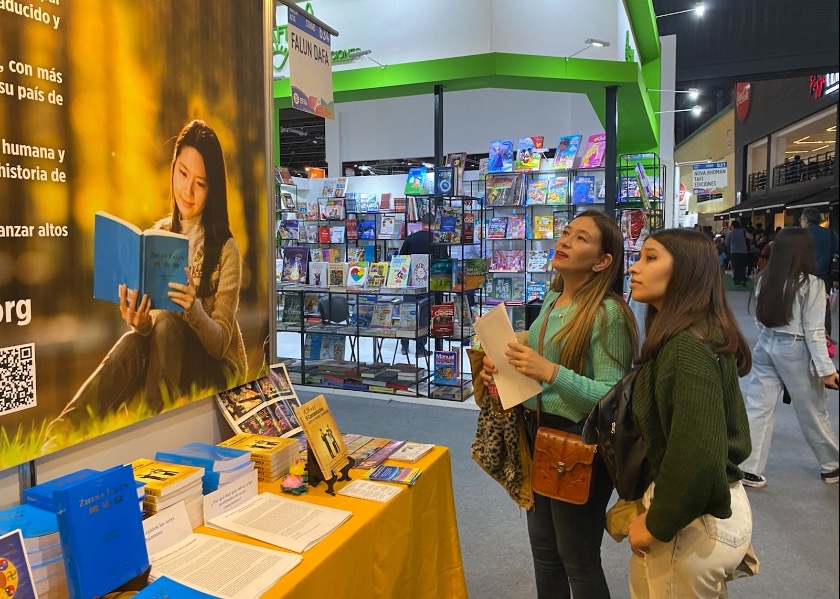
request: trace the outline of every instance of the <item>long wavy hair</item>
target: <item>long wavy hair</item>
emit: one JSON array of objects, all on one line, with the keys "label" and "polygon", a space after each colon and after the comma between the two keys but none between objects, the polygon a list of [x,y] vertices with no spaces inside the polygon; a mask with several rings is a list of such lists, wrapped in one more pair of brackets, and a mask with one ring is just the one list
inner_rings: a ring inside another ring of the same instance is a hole
[{"label": "long wavy hair", "polygon": [[[648,304],[646,316],[646,336],[638,362],[644,363],[653,359],[666,342],[684,330],[689,330],[706,342],[714,344],[717,353],[734,353],[740,377],[746,375],[751,369],[751,350],[726,299],[716,250],[712,241],[705,235],[697,231],[686,229],[665,229],[651,234],[648,238],[661,244],[674,260],[661,311]],[[722,334],[723,342],[715,341],[718,329]]]},{"label": "long wavy hair", "polygon": [[[558,343],[564,339],[559,358],[559,363],[579,374],[584,374],[589,351],[590,339],[597,317],[600,324],[601,339],[606,329],[605,299],[613,299],[621,310],[631,342],[632,352],[635,356],[638,345],[638,338],[635,319],[620,291],[623,287],[623,238],[620,230],[614,220],[598,210],[588,210],[576,216],[576,218],[591,218],[595,223],[601,235],[601,253],[612,255],[612,261],[608,268],[592,274],[578,291],[574,299],[575,308],[574,317],[562,326],[552,342]],[[564,286],[562,275],[558,273],[552,281],[551,290],[562,293]],[[617,357],[608,353],[612,359],[618,363]]]},{"label": "long wavy hair", "polygon": [[[184,126],[176,139],[171,164],[171,179],[174,175],[175,163],[184,147],[192,147],[203,157],[207,178],[207,200],[202,215],[202,222],[204,229],[204,261],[197,293],[198,297],[205,297],[211,294],[211,276],[220,259],[223,246],[232,235],[229,224],[225,163],[220,142],[215,132],[205,121],[195,119]],[[174,189],[171,189],[172,210],[171,228],[172,232],[181,232],[180,212],[175,200]]]},{"label": "long wavy hair", "polygon": [[764,326],[772,328],[786,325],[793,318],[793,305],[796,294],[807,281],[809,275],[816,274],[816,265],[815,252],[811,237],[807,229],[795,228],[781,230],[776,236],[769,259],[759,278],[760,286],[756,309],[756,317]]}]

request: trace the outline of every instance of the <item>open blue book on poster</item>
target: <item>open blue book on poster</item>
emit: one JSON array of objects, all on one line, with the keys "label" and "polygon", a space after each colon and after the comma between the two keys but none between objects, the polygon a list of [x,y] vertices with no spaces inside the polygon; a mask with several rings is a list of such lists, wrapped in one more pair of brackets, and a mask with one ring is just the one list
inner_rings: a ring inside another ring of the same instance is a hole
[{"label": "open blue book on poster", "polygon": [[138,305],[144,294],[150,297],[153,309],[181,311],[183,310],[168,297],[169,282],[188,283],[184,269],[188,266],[189,241],[186,236],[161,229],[149,229],[142,231],[134,225],[108,213],[100,211],[95,214],[94,241],[94,298],[119,303],[118,286],[124,284],[131,290],[139,290]]},{"label": "open blue book on poster", "polygon": [[149,566],[149,562],[141,514],[137,507],[137,495],[132,466],[122,465],[107,470],[98,475],[54,491],[58,509],[56,514],[71,597],[98,597],[110,592],[143,573]]}]

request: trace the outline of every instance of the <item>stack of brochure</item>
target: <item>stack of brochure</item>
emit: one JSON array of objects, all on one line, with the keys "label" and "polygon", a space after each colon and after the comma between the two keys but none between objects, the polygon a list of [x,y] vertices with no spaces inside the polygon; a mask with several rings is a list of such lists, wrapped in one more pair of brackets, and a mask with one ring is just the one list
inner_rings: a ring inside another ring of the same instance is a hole
[{"label": "stack of brochure", "polygon": [[380,465],[367,471],[362,478],[373,481],[388,482],[403,484],[410,486],[414,485],[422,472],[419,468]]},{"label": "stack of brochure", "polygon": [[216,491],[221,486],[232,482],[254,470],[254,466],[249,452],[245,450],[197,442],[193,442],[168,451],[159,451],[156,455],[157,460],[183,465],[203,468],[202,489],[205,495]]},{"label": "stack of brochure", "polygon": [[145,484],[146,498],[144,505],[147,515],[156,513],[179,502],[184,501],[191,526],[195,528],[203,523],[203,507],[202,478],[204,474],[203,468],[165,462],[144,458],[140,458],[131,463],[134,473],[134,479]]},{"label": "stack of brochure", "polygon": [[273,482],[287,475],[290,468],[299,455],[298,443],[296,439],[285,438],[262,435],[251,433],[241,433],[219,444],[222,447],[232,448],[247,451],[258,473],[258,481],[263,482]]},{"label": "stack of brochure", "polygon": [[23,537],[23,543],[31,570],[33,582],[38,596],[42,599],[49,599],[53,597],[67,597],[69,593],[64,565],[63,553],[60,541],[57,519],[55,513],[25,504],[0,511],[0,537],[19,528]]}]

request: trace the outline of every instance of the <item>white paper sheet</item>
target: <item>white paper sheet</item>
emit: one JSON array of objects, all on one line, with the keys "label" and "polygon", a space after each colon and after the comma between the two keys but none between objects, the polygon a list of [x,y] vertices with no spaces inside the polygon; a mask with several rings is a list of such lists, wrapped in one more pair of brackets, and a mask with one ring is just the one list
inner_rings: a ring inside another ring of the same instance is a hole
[{"label": "white paper sheet", "polygon": [[288,499],[273,494],[261,494],[246,503],[208,521],[208,526],[241,534],[299,553],[306,551],[352,516],[352,512],[311,504],[300,500]]},{"label": "white paper sheet", "polygon": [[385,504],[404,489],[398,486],[364,480],[355,480],[336,492],[339,494],[357,498],[370,500]]},{"label": "white paper sheet", "polygon": [[521,374],[509,363],[505,353],[508,349],[508,343],[517,341],[516,335],[510,322],[505,304],[501,303],[477,320],[474,326],[476,334],[486,355],[492,360],[498,372],[493,376],[503,409],[508,409],[522,403],[542,391],[542,385],[533,379]]},{"label": "white paper sheet", "polygon": [[245,503],[257,495],[258,487],[258,474],[256,470],[252,470],[245,475],[221,487],[216,491],[204,496],[203,501],[203,512],[205,525],[211,519]]}]

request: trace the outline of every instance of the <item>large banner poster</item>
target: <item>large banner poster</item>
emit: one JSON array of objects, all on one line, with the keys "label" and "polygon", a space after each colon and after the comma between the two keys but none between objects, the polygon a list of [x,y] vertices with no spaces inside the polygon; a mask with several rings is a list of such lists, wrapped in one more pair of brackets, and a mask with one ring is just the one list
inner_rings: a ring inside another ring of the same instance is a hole
[{"label": "large banner poster", "polygon": [[262,0],[5,0],[0,3],[0,471],[256,378],[265,365],[264,347],[269,336],[270,240],[267,206],[270,145],[267,138],[266,35],[264,21],[271,4]]}]

